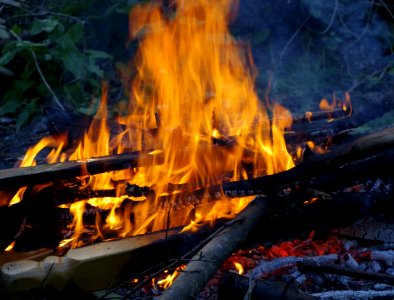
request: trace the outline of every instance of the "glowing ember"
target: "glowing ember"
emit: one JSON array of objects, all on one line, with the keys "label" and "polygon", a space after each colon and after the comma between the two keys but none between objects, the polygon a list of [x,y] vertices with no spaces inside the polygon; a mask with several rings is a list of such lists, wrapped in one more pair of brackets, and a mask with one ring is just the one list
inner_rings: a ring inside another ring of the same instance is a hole
[{"label": "glowing ember", "polygon": [[[92,238],[104,238],[103,230],[117,231],[119,237],[143,233],[191,223],[188,229],[196,229],[201,222],[223,217],[230,218],[241,211],[254,197],[229,200],[224,198],[211,204],[207,196],[197,200],[183,199],[177,186],[187,184],[190,188],[205,187],[215,184],[271,174],[292,168],[294,163],[286,148],[283,131],[291,126],[292,120],[290,113],[280,105],[270,105],[268,112],[259,100],[254,89],[253,63],[249,50],[230,35],[227,24],[233,13],[232,0],[197,0],[193,1],[174,1],[174,14],[165,15],[160,5],[152,2],[136,6],[130,13],[130,39],[138,39],[139,45],[134,67],[136,72],[130,80],[130,98],[127,116],[122,116],[118,121],[127,128],[112,139],[107,124],[107,85],[103,84],[101,105],[89,129],[73,153],[67,156],[63,148],[66,144],[64,138],[45,138],[28,152],[21,166],[34,165],[36,154],[46,147],[53,148],[48,163],[69,160],[78,160],[128,151],[155,149],[151,154],[155,159],[164,156],[164,162],[146,165],[130,170],[111,172],[93,176],[86,175],[80,178],[81,189],[115,189],[119,197],[122,193],[122,181],[154,190],[153,196],[130,200],[136,203],[123,210],[117,210],[125,198],[117,197],[89,200],[90,204],[111,211],[105,220],[97,219],[95,231]],[[71,205],[70,209],[73,215],[72,229],[75,235],[68,240],[75,247],[82,245],[81,237],[84,232],[83,214],[86,202],[82,201]],[[230,148],[214,145],[212,138],[235,141]],[[21,190],[11,204],[17,203],[23,195]]]}]

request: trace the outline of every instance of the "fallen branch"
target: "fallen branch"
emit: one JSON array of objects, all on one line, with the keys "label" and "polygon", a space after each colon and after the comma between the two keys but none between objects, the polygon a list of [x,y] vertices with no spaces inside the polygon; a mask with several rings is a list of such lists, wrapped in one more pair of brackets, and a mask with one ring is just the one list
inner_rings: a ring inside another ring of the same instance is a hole
[{"label": "fallen branch", "polygon": [[160,299],[164,300],[167,299],[192,299],[196,297],[199,292],[212,277],[216,271],[227,257],[233,252],[241,241],[245,240],[248,235],[257,225],[263,219],[271,214],[274,209],[283,204],[279,199],[258,197],[253,201],[232,221],[230,225],[214,238],[192,258],[187,267],[169,289],[165,290]]},{"label": "fallen branch", "polygon": [[347,276],[358,279],[363,279],[370,280],[382,283],[387,283],[393,285],[394,283],[394,275],[373,272],[369,272],[365,271],[346,268],[331,264],[324,264],[318,263],[311,261],[304,260],[297,263],[297,265],[300,271],[306,273],[304,272],[324,273],[340,275]]},{"label": "fallen branch", "polygon": [[[295,286],[282,281],[265,281],[253,279],[231,272],[224,273],[225,274],[220,282],[218,296],[218,300],[225,300],[230,299],[234,300],[255,299],[275,299],[298,300],[310,300],[318,298],[300,292]],[[250,298],[245,297],[251,288],[250,294]]]},{"label": "fallen branch", "polygon": [[112,171],[137,167],[141,164],[151,164],[160,163],[163,157],[159,154],[153,155],[146,152],[142,152],[136,151],[136,152],[113,155],[76,161],[70,161],[61,163],[41,165],[31,167],[27,167],[7,169],[0,170],[0,189],[5,188],[9,189],[28,185],[32,185],[50,182],[58,180],[73,178],[78,176],[91,175]]},{"label": "fallen branch", "polygon": [[338,170],[353,162],[367,158],[377,154],[383,151],[389,150],[394,148],[394,127],[390,127],[377,133],[367,135],[346,144],[336,147],[333,151],[320,155],[314,155],[293,168],[289,170],[271,175],[240,181],[223,183],[222,187],[211,187],[210,190],[212,194],[221,190],[225,193],[225,195],[232,198],[253,195],[269,194],[274,193],[281,189],[287,185],[294,184],[309,177],[323,175],[328,172],[334,170]]},{"label": "fallen branch", "polygon": [[344,299],[342,300],[351,299],[379,299],[377,298],[384,299],[392,299],[393,296],[394,298],[394,290],[390,290],[378,291],[376,290],[362,291],[346,290],[342,290],[340,291],[331,291],[311,294],[311,296],[317,297],[319,299],[338,299],[336,300]]}]

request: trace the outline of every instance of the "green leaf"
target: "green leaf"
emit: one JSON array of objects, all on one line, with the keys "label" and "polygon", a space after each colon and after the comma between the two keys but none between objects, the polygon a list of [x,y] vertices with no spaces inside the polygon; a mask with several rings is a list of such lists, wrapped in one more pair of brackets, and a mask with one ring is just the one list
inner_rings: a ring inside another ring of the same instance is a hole
[{"label": "green leaf", "polygon": [[[17,54],[22,50],[24,49],[20,48],[17,48],[15,42],[9,42],[6,47],[3,48],[3,53],[0,57],[0,66],[3,66],[9,63],[15,56]],[[13,47],[9,47],[11,44],[15,46]]]},{"label": "green leaf", "polygon": [[85,96],[85,92],[83,86],[80,81],[76,83],[67,85],[64,85],[63,89],[67,100],[74,104],[75,106],[80,107],[81,105],[85,105],[88,101],[88,100]]},{"label": "green leaf", "polygon": [[84,55],[76,51],[75,52],[65,53],[64,52],[63,57],[61,57],[63,65],[65,69],[66,70],[70,72],[75,76],[73,77],[80,79],[85,77],[86,73],[85,59]]},{"label": "green leaf", "polygon": [[[24,98],[24,94],[27,90],[35,85],[36,81],[31,80],[32,74],[35,69],[31,68],[30,69],[28,64],[18,80],[15,80],[13,84],[4,95],[2,100],[4,100],[6,105],[8,105],[3,109],[7,109],[6,113],[10,113],[14,112],[13,108],[16,103],[20,103]],[[14,102],[14,105],[10,104],[7,104],[9,102]],[[5,113],[2,109],[0,113]]]},{"label": "green leaf", "polygon": [[66,33],[73,42],[75,44],[79,43],[84,37],[84,28],[82,24],[78,23],[68,28]]},{"label": "green leaf", "polygon": [[[36,102],[37,102],[37,98],[33,99],[31,99],[25,106],[22,111],[17,118],[16,127],[17,130],[22,126],[27,123],[27,122],[33,114],[37,111],[37,107]],[[24,101],[25,103],[28,101]]]},{"label": "green leaf", "polygon": [[4,40],[9,38],[10,36],[8,32],[5,28],[4,26],[0,25],[0,40]]},{"label": "green leaf", "polygon": [[84,52],[89,55],[89,57],[95,60],[100,59],[112,59],[113,57],[109,54],[105,52],[101,51],[93,50],[89,49],[91,50],[85,50]]},{"label": "green leaf", "polygon": [[21,28],[18,24],[14,24],[11,28],[11,29],[15,34],[20,35],[21,35],[22,31],[22,26]]},{"label": "green leaf", "polygon": [[15,74],[10,70],[4,67],[1,67],[0,65],[0,74],[2,74],[6,76],[13,77]]},{"label": "green leaf", "polygon": [[1,106],[0,107],[0,116],[3,116],[10,113],[15,113],[23,104],[23,102],[16,100],[14,101],[6,101],[6,103]]},{"label": "green leaf", "polygon": [[103,70],[98,67],[94,62],[90,62],[87,66],[87,71],[91,73],[96,75],[101,78],[105,75],[104,74]]},{"label": "green leaf", "polygon": [[47,32],[51,32],[59,25],[59,21],[55,19],[49,18],[45,18],[47,19],[35,19],[33,22],[32,29],[31,27],[30,34],[32,35],[36,35],[44,31]]}]

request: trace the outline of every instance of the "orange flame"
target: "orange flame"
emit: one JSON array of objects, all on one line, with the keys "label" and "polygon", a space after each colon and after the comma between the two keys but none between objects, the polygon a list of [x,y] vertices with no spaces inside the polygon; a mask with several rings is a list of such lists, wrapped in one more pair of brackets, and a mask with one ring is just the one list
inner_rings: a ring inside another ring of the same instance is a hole
[{"label": "orange flame", "polygon": [[[333,99],[331,103],[325,98],[322,99],[319,105],[319,108],[323,111],[331,112],[338,108],[342,109],[349,116],[352,112],[352,105],[350,97],[350,93],[346,92],[344,94],[344,101],[341,100],[336,98],[335,94],[333,95]],[[333,119],[329,117],[329,121],[333,121]]]},{"label": "orange flame", "polygon": [[[171,274],[167,275],[164,279],[157,281],[157,284],[160,288],[165,289],[171,286],[174,280],[179,276],[180,272],[186,268],[186,265],[181,265],[180,267],[176,268],[176,270]],[[165,272],[168,273],[168,272],[169,271]]]},{"label": "orange flame", "polygon": [[234,262],[234,265],[239,275],[243,275],[244,273],[244,269],[242,265],[243,264],[237,263],[239,262]]},{"label": "orange flame", "polygon": [[3,251],[8,252],[12,251],[15,245],[16,241],[14,241],[8,245],[5,249],[5,250]]},{"label": "orange flame", "polygon": [[[190,223],[189,229],[196,229],[201,222],[221,217],[230,218],[241,211],[254,197],[229,200],[223,196],[222,200],[211,203],[207,194],[201,199],[184,199],[180,193],[174,193],[178,185],[185,184],[191,188],[205,187],[227,181],[232,181],[271,174],[292,168],[294,163],[286,148],[283,131],[291,126],[292,120],[290,112],[280,105],[270,105],[268,113],[259,100],[254,89],[253,62],[248,48],[230,35],[227,23],[234,13],[233,0],[198,0],[194,1],[174,1],[174,12],[167,16],[157,2],[134,6],[130,14],[130,39],[138,39],[139,45],[134,65],[135,71],[129,86],[131,98],[128,109],[129,115],[118,119],[127,129],[112,138],[106,122],[107,116],[107,84],[103,85],[101,105],[91,126],[74,152],[66,157],[64,150],[65,141],[43,139],[26,159],[33,165],[35,155],[45,147],[53,148],[49,163],[67,160],[78,160],[127,151],[154,149],[152,157],[164,156],[164,162],[153,165],[142,165],[134,169],[81,177],[81,188],[102,189],[116,189],[118,197],[122,194],[121,183],[125,181],[154,190],[154,196],[131,199],[135,204],[119,210],[124,198],[120,197],[90,199],[89,204],[111,210],[106,220],[96,219],[96,235],[103,237],[102,229],[117,230],[120,237],[142,233]],[[68,240],[74,247],[80,245],[79,241],[84,230],[83,217],[84,201],[70,205],[74,217],[71,226],[75,234]],[[213,138],[232,142],[230,147],[220,147],[212,142]]]}]

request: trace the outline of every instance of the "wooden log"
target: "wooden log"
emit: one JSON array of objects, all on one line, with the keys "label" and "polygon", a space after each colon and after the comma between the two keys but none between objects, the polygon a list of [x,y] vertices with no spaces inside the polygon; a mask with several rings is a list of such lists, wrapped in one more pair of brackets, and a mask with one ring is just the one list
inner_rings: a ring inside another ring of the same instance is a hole
[{"label": "wooden log", "polygon": [[192,299],[196,297],[199,292],[212,277],[216,271],[224,261],[236,248],[240,242],[246,239],[248,235],[258,223],[273,212],[277,208],[284,204],[281,201],[272,197],[258,197],[248,205],[236,218],[229,222],[228,226],[197,253],[188,264],[186,268],[175,281],[169,289],[165,290],[160,299],[164,300],[181,299]]},{"label": "wooden log", "polygon": [[345,165],[355,161],[369,157],[394,148],[394,126],[379,132],[361,137],[353,141],[337,147],[331,151],[320,155],[314,155],[293,168],[289,170],[271,175],[240,181],[223,183],[221,187],[215,186],[210,188],[212,194],[222,190],[227,197],[237,197],[253,195],[268,194],[274,193],[281,189],[287,185],[296,183],[303,179],[314,176],[318,176],[327,172],[334,170],[339,170]]},{"label": "wooden log", "polygon": [[281,281],[265,281],[253,279],[252,280],[248,277],[231,272],[226,272],[220,282],[218,294],[218,300],[225,300],[229,299],[236,300],[252,299],[250,300],[267,299],[299,300],[312,300],[318,298],[300,292],[294,285]]},{"label": "wooden log", "polygon": [[[129,263],[134,251],[150,245],[166,237],[164,232],[160,232],[151,234],[98,244],[80,248],[69,250],[66,255],[61,257],[55,256],[48,256],[43,261],[27,260],[20,260],[13,262],[8,262],[1,267],[1,274],[4,286],[8,295],[13,297],[26,295],[30,290],[37,290],[46,289],[58,291],[64,289],[68,283],[72,281],[83,291],[90,291],[106,287],[110,285],[112,280],[118,276],[123,267]],[[179,231],[171,230],[170,236],[175,234]]]},{"label": "wooden log", "polygon": [[394,284],[394,276],[390,274],[386,274],[374,272],[370,272],[361,270],[346,268],[337,265],[329,264],[319,264],[309,261],[299,262],[298,261],[297,265],[300,271],[304,273],[310,272],[319,273],[319,274],[324,273],[333,274],[352,277],[352,278],[369,280],[392,285]]},{"label": "wooden log", "polygon": [[[118,281],[122,281],[134,274],[138,274],[160,263],[171,257],[180,257],[192,249],[224,223],[219,223],[214,227],[207,224],[198,232],[191,233],[187,232],[180,233],[181,228],[177,228],[126,238],[119,240],[108,241],[70,250],[63,256],[50,255],[46,252],[45,259],[41,260],[43,256],[13,261],[9,254],[3,260],[0,254],[0,261],[3,262],[0,272],[2,280],[2,289],[10,299],[16,299],[37,298],[38,294],[53,293],[61,293],[70,286],[77,287],[78,291],[88,292],[107,288]],[[14,259],[18,259],[18,255],[14,255]]]},{"label": "wooden log", "polygon": [[131,168],[139,166],[139,164],[150,164],[160,163],[163,157],[159,154],[154,155],[147,152],[140,152],[136,152],[92,158],[85,160],[71,161],[60,163],[40,165],[31,167],[27,167],[7,169],[0,170],[0,189],[9,189],[23,186],[40,184],[59,180],[72,178],[84,175],[92,175],[100,173]]}]

